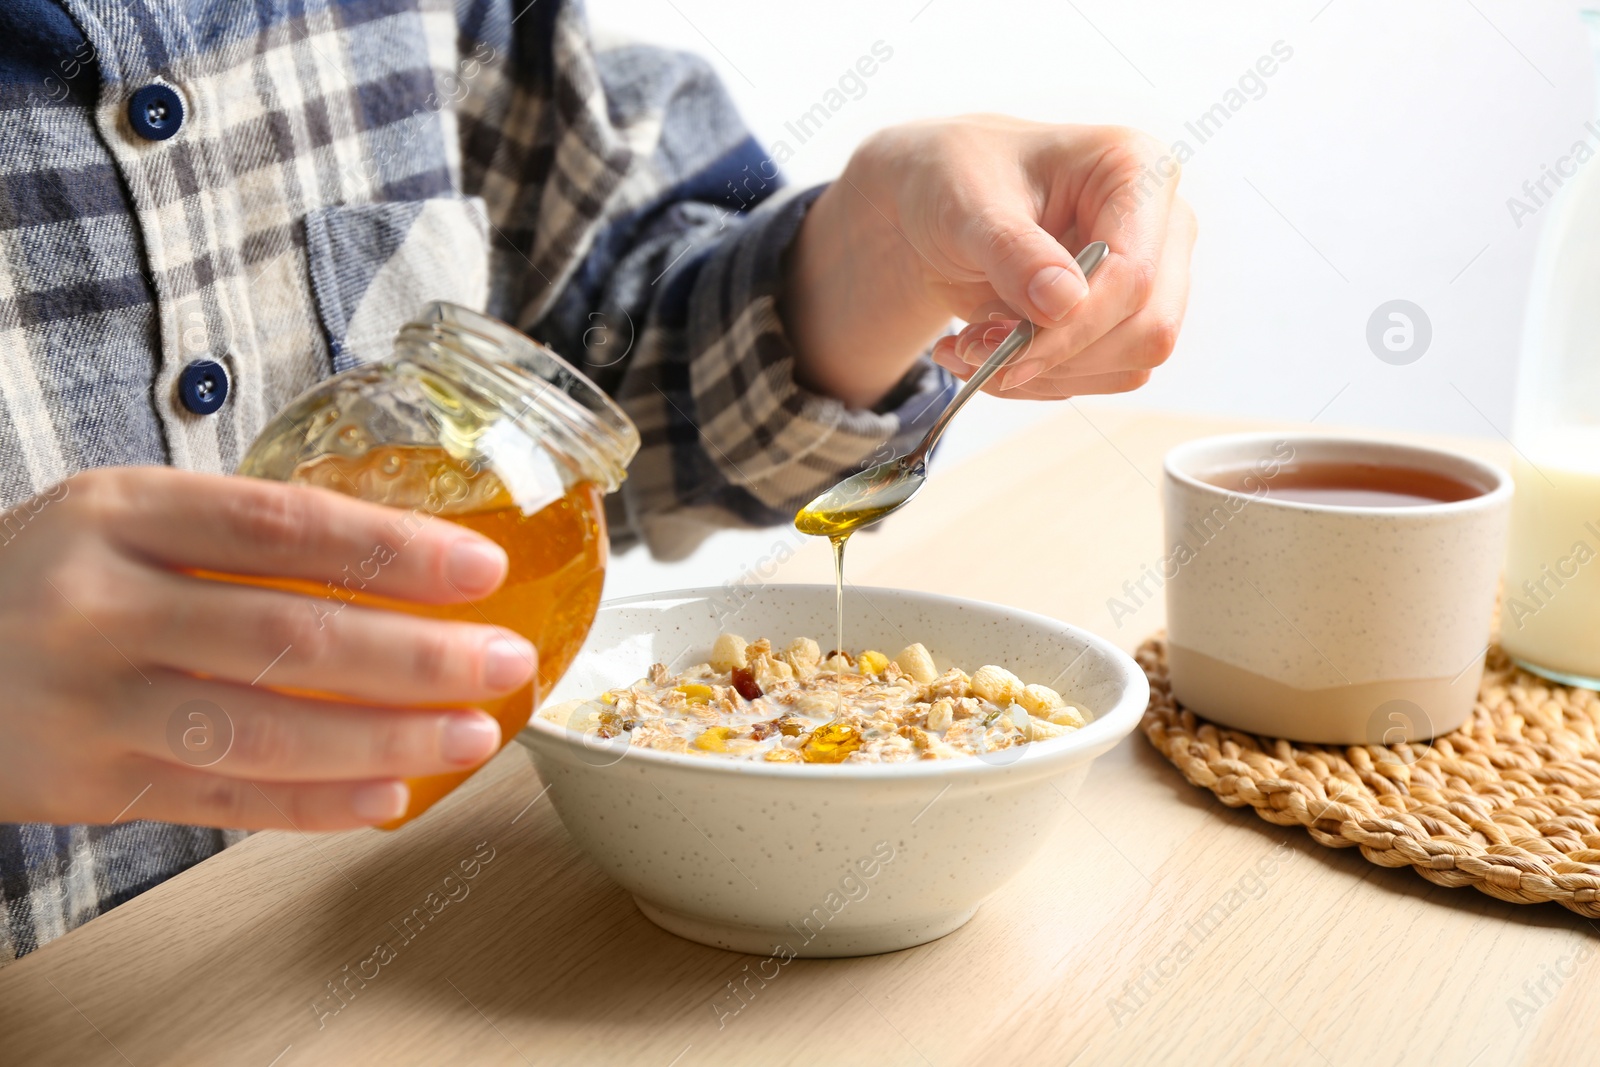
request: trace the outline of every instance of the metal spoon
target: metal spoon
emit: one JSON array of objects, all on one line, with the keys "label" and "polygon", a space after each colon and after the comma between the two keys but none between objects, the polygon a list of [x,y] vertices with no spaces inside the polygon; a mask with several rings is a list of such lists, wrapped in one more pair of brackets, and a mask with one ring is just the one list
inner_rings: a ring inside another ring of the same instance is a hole
[{"label": "metal spoon", "polygon": [[[934,423],[917,447],[907,454],[847,477],[808,503],[796,516],[795,527],[804,534],[837,538],[878,521],[907,503],[922,488],[927,476],[927,462],[933,448],[958,411],[983,388],[985,383],[1033,340],[1037,329],[1031,321],[1023,319],[976,372]],[[1085,247],[1076,259],[1086,278],[1091,277],[1109,250],[1106,243],[1098,240]]]}]

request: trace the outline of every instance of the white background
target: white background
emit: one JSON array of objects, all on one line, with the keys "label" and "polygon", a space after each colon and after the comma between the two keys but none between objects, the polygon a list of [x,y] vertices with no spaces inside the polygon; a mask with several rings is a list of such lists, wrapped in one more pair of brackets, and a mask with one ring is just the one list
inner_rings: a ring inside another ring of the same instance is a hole
[{"label": "white background", "polygon": [[[1517,226],[1506,202],[1587,134],[1595,94],[1589,46],[1571,3],[1504,0],[1228,0],[1203,4],[1173,0],[814,0],[804,5],[725,0],[590,0],[590,16],[598,31],[695,51],[713,62],[763,145],[782,137],[796,150],[785,171],[800,186],[837,174],[856,142],[876,128],[910,119],[975,111],[1004,112],[1040,121],[1126,124],[1194,148],[1180,187],[1201,218],[1190,310],[1176,354],[1145,389],[1110,403],[1268,417],[1479,435],[1509,432],[1515,362],[1532,258],[1544,212]],[[721,533],[692,559],[669,568],[628,553],[614,565],[609,595],[721,582],[773,534]],[[1373,309],[1392,298],[1414,301],[1432,321],[1432,343],[1420,361],[1397,367],[1376,359],[1365,340]],[[982,400],[953,429],[943,461],[957,459],[1052,412],[1047,405]],[[815,137],[798,146],[783,126],[811,108],[877,40],[894,49],[891,58]],[[1294,55],[1204,144],[1184,127],[1220,100],[1280,40]]]}]

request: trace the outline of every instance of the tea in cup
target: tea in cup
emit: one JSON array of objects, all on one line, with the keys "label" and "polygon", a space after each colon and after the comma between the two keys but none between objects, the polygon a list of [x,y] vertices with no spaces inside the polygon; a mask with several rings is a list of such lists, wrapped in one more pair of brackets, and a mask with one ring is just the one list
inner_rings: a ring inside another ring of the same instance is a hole
[{"label": "tea in cup", "polygon": [[1173,693],[1180,703],[1212,722],[1246,732],[1322,744],[1386,744],[1430,738],[1458,727],[1472,710],[1491,633],[1512,493],[1511,477],[1494,465],[1452,451],[1391,442],[1310,434],[1244,434],[1194,440],[1167,454],[1164,477],[1169,667]]}]

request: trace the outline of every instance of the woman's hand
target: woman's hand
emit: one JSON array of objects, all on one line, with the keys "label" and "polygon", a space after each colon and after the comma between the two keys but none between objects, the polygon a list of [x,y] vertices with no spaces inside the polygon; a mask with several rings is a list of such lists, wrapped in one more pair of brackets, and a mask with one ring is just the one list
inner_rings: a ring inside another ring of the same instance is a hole
[{"label": "woman's hand", "polygon": [[[862,408],[878,402],[954,315],[971,325],[934,345],[933,359],[964,379],[982,363],[1021,315],[1046,328],[986,389],[999,395],[1044,398],[1126,391],[1142,385],[1173,349],[1186,304],[1195,221],[1190,207],[1176,196],[1178,167],[1150,137],[1120,127],[1046,126],[1004,117],[980,116],[891,127],[861,145],[840,177],[813,205],[791,252],[783,315],[799,353],[798,375],[804,384]],[[1111,251],[1088,289],[1072,254],[1094,240],[1105,240]]]},{"label": "woman's hand", "polygon": [[[218,827],[332,830],[386,822],[406,810],[404,778],[461,770],[486,760],[500,745],[497,722],[472,704],[520,689],[534,672],[535,649],[521,637],[492,626],[443,621],[347,605],[352,573],[368,592],[431,605],[480,599],[502,583],[508,562],[500,547],[468,530],[438,519],[398,526],[403,513],[322,490],[158,468],[108,468],[82,473],[0,517],[0,822],[100,823],[139,818]],[[309,581],[330,590],[323,598],[195,577],[187,569]],[[191,730],[227,732],[225,751],[197,759],[184,735]],[[266,686],[339,695],[340,701],[293,695]],[[449,710],[397,709],[426,702]]]}]

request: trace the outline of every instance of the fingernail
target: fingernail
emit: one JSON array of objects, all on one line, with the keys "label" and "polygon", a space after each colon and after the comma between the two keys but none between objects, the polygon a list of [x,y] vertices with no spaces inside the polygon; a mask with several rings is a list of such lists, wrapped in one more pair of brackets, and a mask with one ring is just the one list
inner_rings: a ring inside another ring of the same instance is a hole
[{"label": "fingernail", "polygon": [[974,365],[982,363],[987,357],[989,353],[983,330],[977,330],[963,335],[957,343],[956,354],[963,362]]},{"label": "fingernail", "polygon": [[517,686],[529,677],[536,663],[537,654],[533,646],[525,641],[502,636],[492,639],[485,649],[484,668],[484,679],[486,686],[493,690],[508,690]]},{"label": "fingernail", "polygon": [[1037,271],[1030,283],[1028,289],[1029,298],[1041,312],[1053,320],[1062,318],[1088,294],[1087,285],[1077,273],[1060,266],[1049,266]]},{"label": "fingernail", "polygon": [[496,544],[477,538],[460,538],[451,545],[447,553],[445,569],[447,580],[463,592],[470,594],[486,593],[497,586],[505,574],[508,566],[507,554]]},{"label": "fingernail", "polygon": [[369,784],[359,787],[352,796],[352,809],[359,818],[368,823],[383,823],[397,818],[404,814],[409,802],[409,789],[403,782],[385,782]]},{"label": "fingernail", "polygon": [[1037,376],[1044,368],[1043,360],[1027,360],[1008,368],[1003,387],[1009,389],[1019,387],[1027,383]]},{"label": "fingernail", "polygon": [[440,753],[447,762],[465,765],[474,765],[480,763],[494,753],[499,745],[500,733],[498,723],[487,715],[479,714],[454,716],[446,720],[440,739]]}]

